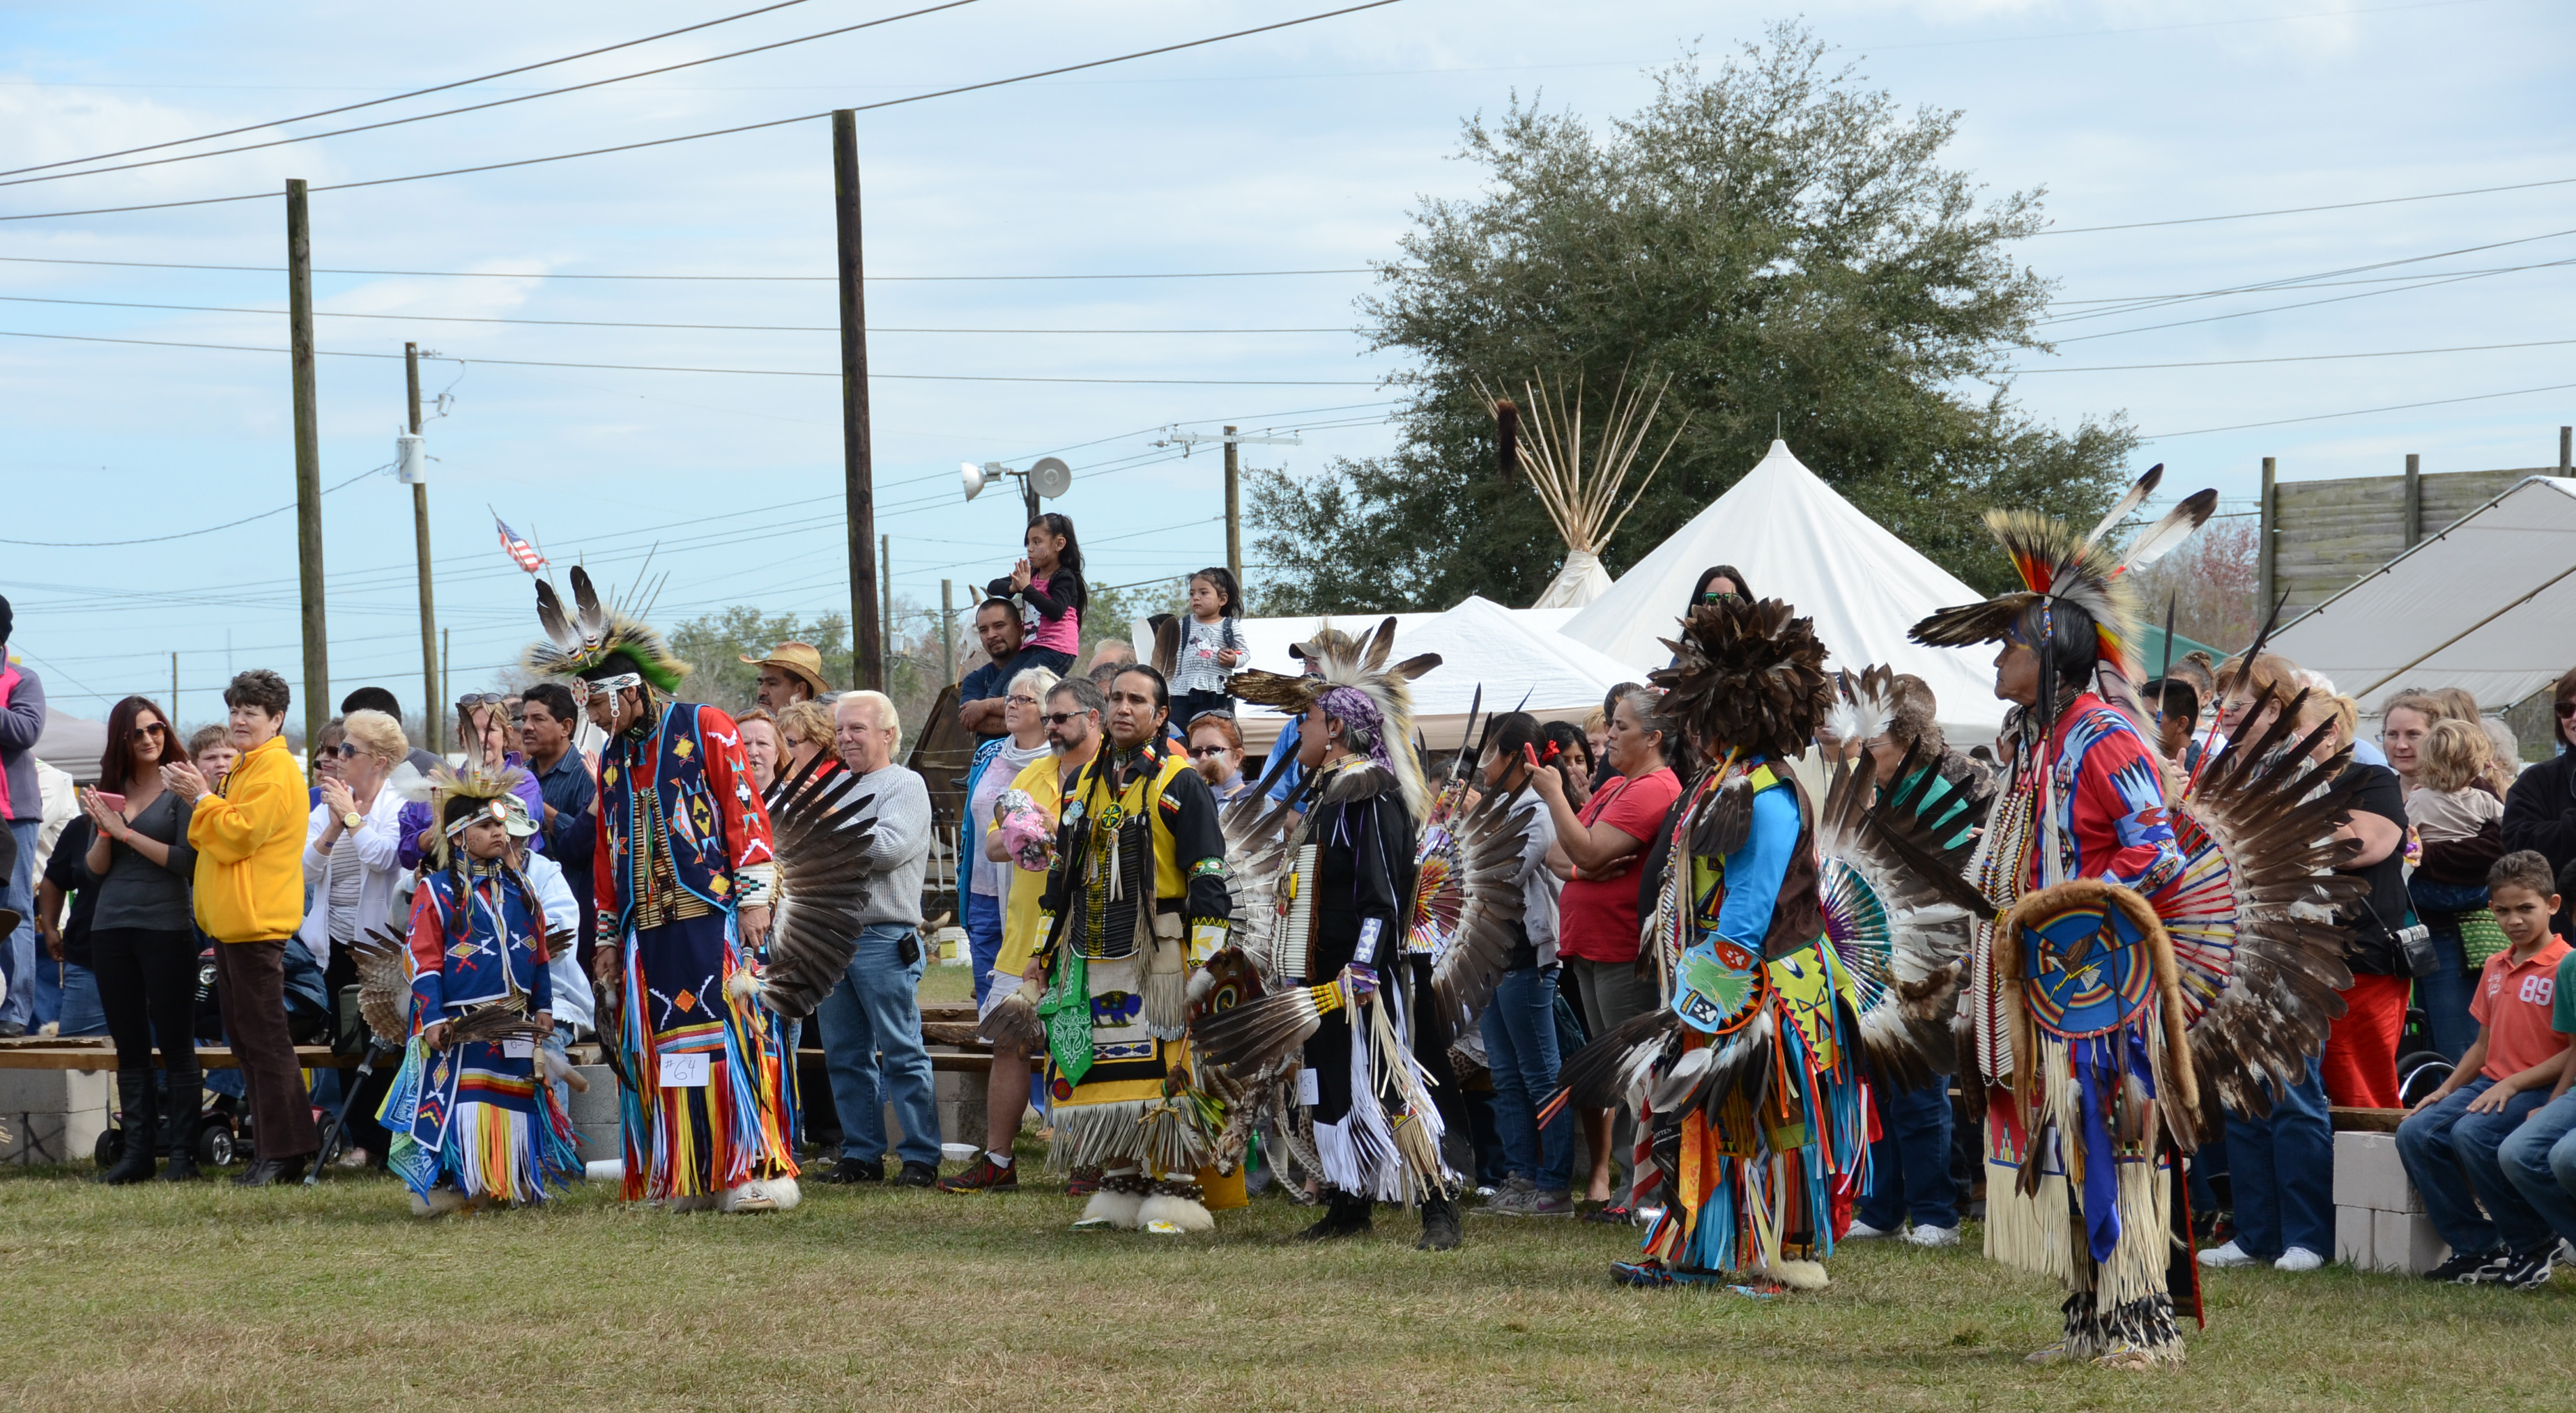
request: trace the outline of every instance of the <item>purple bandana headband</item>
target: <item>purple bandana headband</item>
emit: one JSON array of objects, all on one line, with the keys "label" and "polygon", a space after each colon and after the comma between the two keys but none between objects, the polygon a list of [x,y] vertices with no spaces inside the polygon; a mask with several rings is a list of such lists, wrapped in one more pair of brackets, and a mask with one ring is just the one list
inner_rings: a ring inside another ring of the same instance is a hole
[{"label": "purple bandana headband", "polygon": [[1382,714],[1376,702],[1366,693],[1355,687],[1340,686],[1327,689],[1315,698],[1316,705],[1322,707],[1328,716],[1343,721],[1346,726],[1367,732],[1372,741],[1366,758],[1383,765],[1392,765]]}]

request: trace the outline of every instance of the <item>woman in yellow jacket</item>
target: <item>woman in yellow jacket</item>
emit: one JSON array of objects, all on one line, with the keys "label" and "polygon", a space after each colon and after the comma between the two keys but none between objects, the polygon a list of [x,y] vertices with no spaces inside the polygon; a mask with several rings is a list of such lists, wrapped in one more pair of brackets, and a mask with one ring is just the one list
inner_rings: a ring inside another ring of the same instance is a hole
[{"label": "woman in yellow jacket", "polygon": [[223,1027],[250,1090],[257,1160],[235,1183],[255,1187],[296,1180],[320,1145],[285,1015],[282,954],[303,922],[303,857],[308,810],[305,783],[279,734],[290,702],[289,687],[276,672],[257,669],[236,675],[224,693],[237,760],[217,792],[191,764],[163,766],[166,787],[194,804],[187,839],[198,855],[193,881],[195,920],[216,942],[216,976]]}]

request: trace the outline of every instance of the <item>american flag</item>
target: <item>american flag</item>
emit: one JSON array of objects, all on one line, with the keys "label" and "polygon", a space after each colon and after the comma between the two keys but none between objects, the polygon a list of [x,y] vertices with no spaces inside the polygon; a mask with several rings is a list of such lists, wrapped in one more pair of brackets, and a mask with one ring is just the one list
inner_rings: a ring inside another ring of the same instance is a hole
[{"label": "american flag", "polygon": [[549,563],[534,546],[511,530],[496,514],[495,523],[500,542],[505,551],[519,567],[533,575],[547,568]]}]

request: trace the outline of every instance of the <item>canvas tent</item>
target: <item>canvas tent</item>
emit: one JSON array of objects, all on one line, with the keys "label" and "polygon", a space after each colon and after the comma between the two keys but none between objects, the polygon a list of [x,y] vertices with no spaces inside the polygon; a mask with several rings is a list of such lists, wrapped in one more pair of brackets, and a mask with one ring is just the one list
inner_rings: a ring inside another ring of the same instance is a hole
[{"label": "canvas tent", "polygon": [[2548,684],[2576,660],[2576,480],[2533,475],[2277,631],[2271,648],[2306,669],[2324,674],[2372,715],[2389,696],[2406,687],[2459,687],[2492,706],[2513,703]]},{"label": "canvas tent", "polygon": [[1759,596],[1786,600],[1815,621],[1815,630],[1832,654],[1828,667],[1853,669],[1879,662],[1922,677],[1937,695],[1940,722],[1966,746],[1990,737],[2002,722],[2003,704],[1993,694],[1989,653],[1923,647],[1907,640],[1907,629],[1936,609],[1979,601],[1983,597],[1852,506],[1799,462],[1783,441],[1775,440],[1764,458],[1734,486],[1620,577],[1609,592],[1575,613],[1561,631],[1627,666],[1632,677],[1665,665],[1671,654],[1659,639],[1669,636],[1701,570],[1722,563],[1739,567]]},{"label": "canvas tent", "polygon": [[[1566,610],[1515,611],[1474,595],[1442,614],[1397,614],[1398,632],[1390,663],[1428,652],[1441,654],[1443,664],[1412,684],[1417,727],[1435,749],[1455,749],[1465,729],[1467,713],[1481,684],[1484,712],[1525,709],[1545,720],[1580,721],[1597,708],[1610,687],[1641,675],[1555,631]],[[1331,618],[1247,619],[1241,624],[1254,654],[1247,666],[1286,673],[1301,670],[1285,649],[1326,623],[1353,634],[1372,631],[1386,615],[1344,615]],[[1238,717],[1248,752],[1260,754],[1275,740],[1285,718],[1267,708],[1243,706]]]}]

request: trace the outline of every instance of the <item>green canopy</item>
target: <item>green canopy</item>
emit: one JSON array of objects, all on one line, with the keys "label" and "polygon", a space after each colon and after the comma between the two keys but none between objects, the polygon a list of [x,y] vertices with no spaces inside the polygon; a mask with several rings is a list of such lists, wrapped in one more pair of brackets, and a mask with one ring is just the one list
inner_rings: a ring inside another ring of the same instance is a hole
[{"label": "green canopy", "polygon": [[[2160,625],[2142,627],[2138,634],[2138,659],[2143,680],[2152,680],[2166,665],[2166,634]],[[2224,651],[2176,633],[2173,637],[2171,659],[2177,662],[2194,650],[2206,651],[2214,662],[2226,660],[2228,654]]]}]

